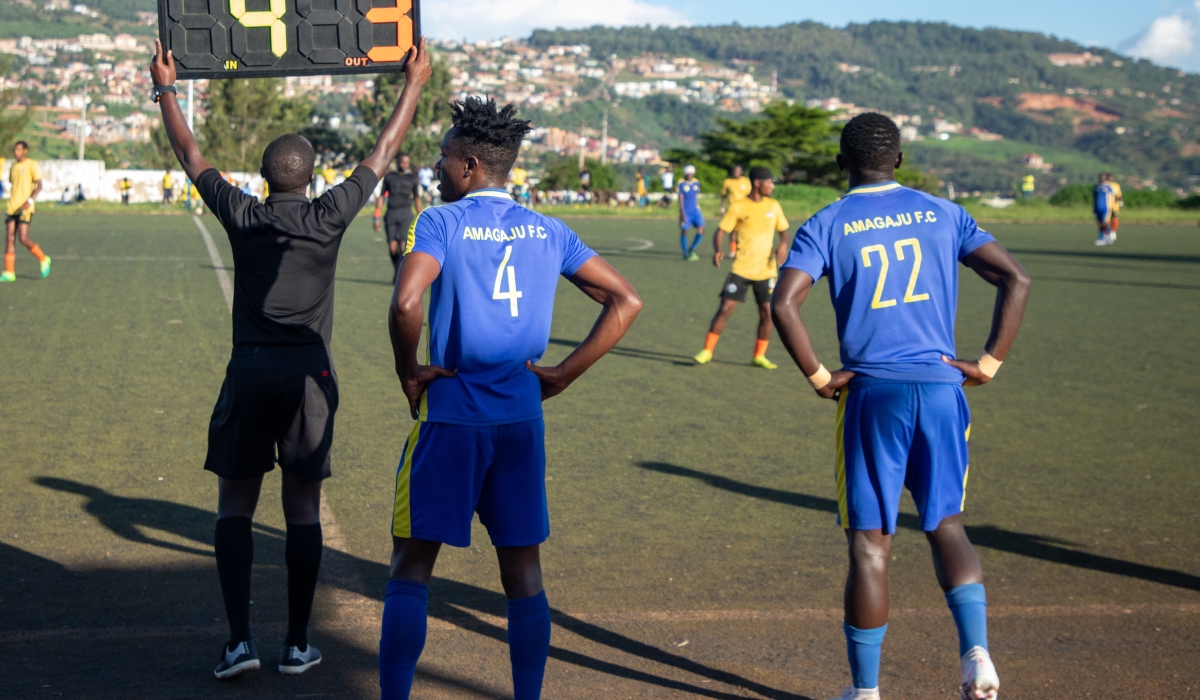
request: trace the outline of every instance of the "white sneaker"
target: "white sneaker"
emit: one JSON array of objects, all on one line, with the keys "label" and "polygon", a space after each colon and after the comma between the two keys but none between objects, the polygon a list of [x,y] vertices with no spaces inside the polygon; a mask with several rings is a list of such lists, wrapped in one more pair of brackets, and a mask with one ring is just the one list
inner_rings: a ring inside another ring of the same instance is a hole
[{"label": "white sneaker", "polygon": [[297,675],[303,673],[313,666],[320,664],[322,660],[322,654],[309,643],[302,652],[297,646],[286,646],[282,648],[278,670],[281,674],[290,675]]},{"label": "white sneaker", "polygon": [[260,663],[253,641],[241,641],[231,649],[227,644],[223,646],[221,661],[215,669],[214,674],[216,678],[221,679],[229,678],[251,670],[256,670],[260,668]]},{"label": "white sneaker", "polygon": [[961,694],[962,700],[996,700],[1000,684],[996,670],[988,652],[981,647],[975,645],[962,656],[962,677]]},{"label": "white sneaker", "polygon": [[1097,239],[1094,243],[1095,246],[1104,246],[1108,245],[1108,243],[1106,239],[1100,238],[1102,239]]},{"label": "white sneaker", "polygon": [[880,696],[878,687],[869,689],[860,689],[852,687],[845,688],[840,696],[830,700],[880,700]]}]

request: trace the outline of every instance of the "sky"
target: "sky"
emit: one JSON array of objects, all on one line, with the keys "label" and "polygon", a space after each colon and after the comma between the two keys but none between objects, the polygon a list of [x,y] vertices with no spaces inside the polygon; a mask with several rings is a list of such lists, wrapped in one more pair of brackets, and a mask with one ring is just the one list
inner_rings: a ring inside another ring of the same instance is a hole
[{"label": "sky", "polygon": [[857,0],[851,3],[808,0],[677,0],[421,0],[423,25],[430,35],[443,38],[494,39],[502,36],[525,37],[535,28],[640,25],[711,25],[738,22],[744,25],[767,26],[808,19],[839,27],[851,22],[861,23],[876,19],[936,21],[965,26],[1028,30],[1051,34],[1087,45],[1101,46],[1170,66],[1200,72],[1200,0],[1006,0],[988,3],[957,0]]}]

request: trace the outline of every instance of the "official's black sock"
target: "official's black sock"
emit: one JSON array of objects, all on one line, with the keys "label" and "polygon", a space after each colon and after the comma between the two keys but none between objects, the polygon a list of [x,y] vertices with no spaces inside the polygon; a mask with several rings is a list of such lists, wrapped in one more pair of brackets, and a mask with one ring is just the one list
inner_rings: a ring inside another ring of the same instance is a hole
[{"label": "official's black sock", "polygon": [[289,626],[284,645],[297,646],[303,650],[307,648],[307,632],[321,560],[323,546],[321,525],[317,523],[306,525],[288,525],[285,555],[288,573]]},{"label": "official's black sock", "polygon": [[218,570],[230,631],[230,642],[250,641],[250,604],[251,574],[254,551],[250,517],[227,517],[216,521],[214,543]]}]

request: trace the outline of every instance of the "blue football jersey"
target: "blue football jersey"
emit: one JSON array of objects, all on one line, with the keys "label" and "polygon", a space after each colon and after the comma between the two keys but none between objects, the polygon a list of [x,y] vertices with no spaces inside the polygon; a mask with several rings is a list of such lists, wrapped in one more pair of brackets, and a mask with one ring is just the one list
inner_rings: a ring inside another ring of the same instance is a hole
[{"label": "blue football jersey", "polygon": [[558,275],[570,277],[594,254],[564,223],[517,205],[504,190],[488,189],[473,192],[457,202],[422,210],[414,224],[407,250],[432,255],[442,267],[431,287],[429,311],[428,363],[457,370],[457,377],[436,379],[430,383],[420,406],[421,421],[487,426],[521,422],[542,417],[540,381],[524,364],[541,359],[549,340]]},{"label": "blue football jersey", "polygon": [[892,183],[853,188],[841,199],[815,214],[798,232],[785,267],[805,271],[816,280],[827,275],[836,316],[842,367],[866,377],[917,382],[962,382],[963,374],[940,359],[942,355],[955,358],[955,324],[958,289],[958,262],[994,237],[982,230],[963,208],[948,201]]},{"label": "blue football jersey", "polygon": [[1115,198],[1115,193],[1109,184],[1101,183],[1094,186],[1094,213],[1101,218],[1105,217],[1114,210]]},{"label": "blue football jersey", "polygon": [[681,201],[685,210],[694,211],[699,211],[698,199],[700,192],[700,184],[698,180],[687,181],[683,180],[678,185],[677,191]]}]

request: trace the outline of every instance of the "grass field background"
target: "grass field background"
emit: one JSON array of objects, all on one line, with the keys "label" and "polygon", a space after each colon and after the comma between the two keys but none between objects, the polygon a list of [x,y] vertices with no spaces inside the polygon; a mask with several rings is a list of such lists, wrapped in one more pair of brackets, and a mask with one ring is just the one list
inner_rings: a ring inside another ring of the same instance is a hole
[{"label": "grass field background", "polygon": [[[329,661],[300,679],[281,679],[269,670],[227,685],[212,681],[210,672],[225,631],[211,546],[217,480],[203,470],[207,422],[229,354],[229,314],[201,236],[190,216],[39,216],[32,235],[54,259],[54,273],[40,281],[32,256],[19,250],[17,283],[0,286],[0,348],[6,360],[0,523],[0,667],[5,697],[372,697],[395,465],[411,423],[394,374],[385,323],[391,269],[382,240],[361,216],[347,235],[339,262],[333,354],[342,386],[333,474],[325,493],[342,540],[340,551],[327,550],[312,637]],[[570,223],[641,291],[646,309],[621,345],[566,393],[546,404],[552,533],[542,555],[556,624],[545,697],[830,697],[848,680],[839,622],[845,541],[834,519],[833,402],[817,400],[776,339],[769,354],[782,367],[773,373],[751,367],[755,314],[739,308],[708,366],[694,366],[725,270],[680,261],[671,221],[592,218]],[[987,572],[993,648],[1008,698],[1186,698],[1200,695],[1200,526],[1197,463],[1200,378],[1190,369],[1200,338],[1200,236],[1190,228],[1124,226],[1117,247],[1096,249],[1090,226],[994,226],[996,235],[1027,266],[1035,282],[1026,326],[995,383],[967,391],[973,414],[967,521]],[[502,597],[486,533],[477,526],[472,548],[444,550],[432,589],[432,626],[415,697],[508,697]],[[907,499],[891,565],[893,619],[885,649],[882,685],[889,698],[956,697],[957,665],[954,633]],[[274,655],[286,620],[278,472],[267,479],[258,519],[253,621],[264,661]],[[599,308],[564,281],[545,363],[557,361],[585,336]],[[961,285],[958,332],[961,355],[975,355],[987,335],[993,291],[967,272]],[[827,366],[837,366],[833,316],[823,282],[803,311]],[[218,223],[203,216],[227,264],[231,256]]]}]

